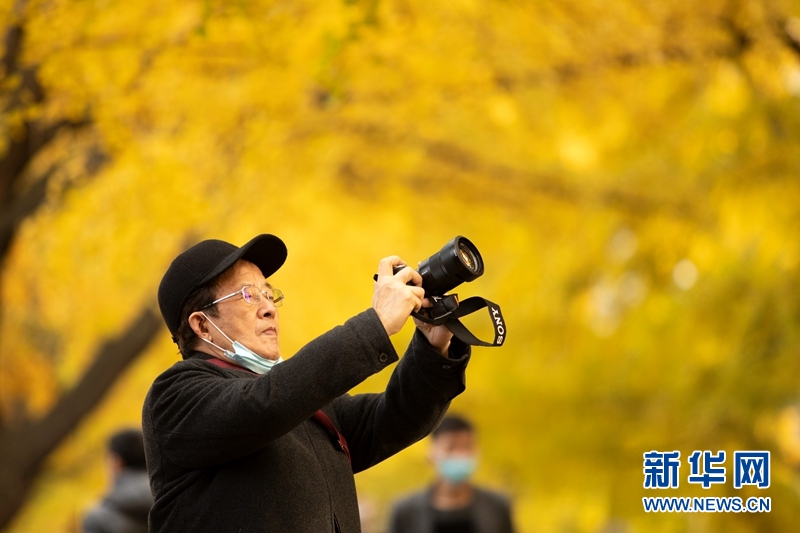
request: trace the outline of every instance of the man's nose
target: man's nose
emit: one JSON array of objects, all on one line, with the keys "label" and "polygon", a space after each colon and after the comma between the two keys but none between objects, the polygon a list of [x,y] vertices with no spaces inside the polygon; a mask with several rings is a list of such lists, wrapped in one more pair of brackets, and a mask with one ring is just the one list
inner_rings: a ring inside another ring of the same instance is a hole
[{"label": "man's nose", "polygon": [[260,316],[266,318],[271,317],[276,315],[277,309],[272,300],[262,295],[261,301],[259,305],[259,310]]}]

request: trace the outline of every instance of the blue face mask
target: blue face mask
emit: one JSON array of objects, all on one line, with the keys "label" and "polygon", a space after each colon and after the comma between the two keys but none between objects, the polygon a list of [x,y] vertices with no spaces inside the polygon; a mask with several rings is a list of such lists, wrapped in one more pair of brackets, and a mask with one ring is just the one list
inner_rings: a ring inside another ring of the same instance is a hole
[{"label": "blue face mask", "polygon": [[209,318],[205,313],[201,313],[232,345],[234,352],[229,351],[206,339],[201,337],[201,339],[223,352],[223,354],[237,364],[246,368],[258,374],[265,374],[271,370],[273,366],[283,361],[280,357],[276,360],[272,360],[266,359],[258,355],[237,341],[232,340],[217,326]]},{"label": "blue face mask", "polygon": [[454,484],[459,484],[468,480],[477,468],[477,459],[474,457],[454,457],[441,460],[436,464],[440,476],[445,480]]}]

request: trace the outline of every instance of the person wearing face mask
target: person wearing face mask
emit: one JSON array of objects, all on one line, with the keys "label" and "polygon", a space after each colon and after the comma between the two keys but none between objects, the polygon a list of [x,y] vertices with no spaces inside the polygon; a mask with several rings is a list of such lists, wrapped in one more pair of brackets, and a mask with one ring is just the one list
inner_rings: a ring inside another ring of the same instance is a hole
[{"label": "person wearing face mask", "polygon": [[447,415],[432,435],[428,458],[436,470],[436,481],[427,489],[404,498],[394,506],[390,518],[389,533],[514,533],[509,500],[503,495],[475,486],[470,480],[477,466],[477,447],[474,428],[468,420],[456,415]]},{"label": "person wearing face mask", "polygon": [[286,245],[276,236],[263,234],[238,247],[220,240],[204,240],[180,254],[166,271],[158,290],[159,309],[183,357],[154,380],[143,405],[143,428],[147,466],[155,502],[149,514],[149,532],[205,532],[358,533],[361,529],[353,474],[369,468],[429,434],[440,421],[453,398],[465,390],[464,373],[471,350],[443,327],[416,322],[416,332],[382,393],[349,395],[350,388],[399,360],[390,339],[406,323],[411,312],[430,305],[422,290],[420,274],[407,267],[394,274],[393,267],[406,264],[397,255],[380,260],[370,308],[314,339],[289,358],[281,358],[279,312],[286,299],[268,280],[287,260]]}]

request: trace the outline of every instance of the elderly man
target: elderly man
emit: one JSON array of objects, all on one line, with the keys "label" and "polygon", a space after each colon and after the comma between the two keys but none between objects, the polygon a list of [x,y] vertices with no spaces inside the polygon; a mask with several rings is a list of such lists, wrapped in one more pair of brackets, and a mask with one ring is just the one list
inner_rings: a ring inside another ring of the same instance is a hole
[{"label": "elderly man", "polygon": [[375,465],[432,432],[452,399],[464,390],[464,373],[470,350],[443,327],[417,323],[417,331],[383,393],[348,395],[351,388],[399,359],[389,338],[401,329],[412,311],[428,305],[418,273],[407,267],[394,274],[392,268],[405,263],[396,255],[380,260],[371,308],[310,342],[285,362],[280,358],[278,310],[285,296],[265,280],[283,265],[287,254],[285,244],[273,235],[259,235],[239,248],[219,240],[203,241],[177,256],[163,277],[158,297],[162,315],[184,358],[156,378],[144,403],[143,424],[147,462],[155,503],[150,514],[150,532],[210,532],[353,533],[361,530],[353,474]]}]

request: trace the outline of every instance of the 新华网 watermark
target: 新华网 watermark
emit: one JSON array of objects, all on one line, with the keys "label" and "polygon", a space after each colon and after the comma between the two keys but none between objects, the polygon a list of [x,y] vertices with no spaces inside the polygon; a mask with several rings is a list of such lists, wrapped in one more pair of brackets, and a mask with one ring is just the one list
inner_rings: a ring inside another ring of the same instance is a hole
[{"label": "\u65b0\u534e\u7f51 watermark", "polygon": [[771,497],[751,497],[744,501],[739,497],[642,497],[644,511],[649,512],[708,512],[712,513],[721,512],[749,512],[754,513],[771,511]]},{"label": "\u65b0\u534e\u7f51 watermark", "polygon": [[[771,512],[771,499],[767,497],[751,497],[744,500],[740,497],[676,497],[643,497],[643,504],[645,512]],[[681,462],[679,451],[651,451],[643,454],[644,489],[674,489],[679,487]],[[733,455],[733,489],[740,489],[744,486],[753,486],[760,490],[770,487],[770,451],[735,451]],[[696,450],[687,459],[689,470],[687,478],[688,483],[699,485],[704,489],[727,482],[726,451],[719,451],[715,454],[708,450],[704,451]]]}]

